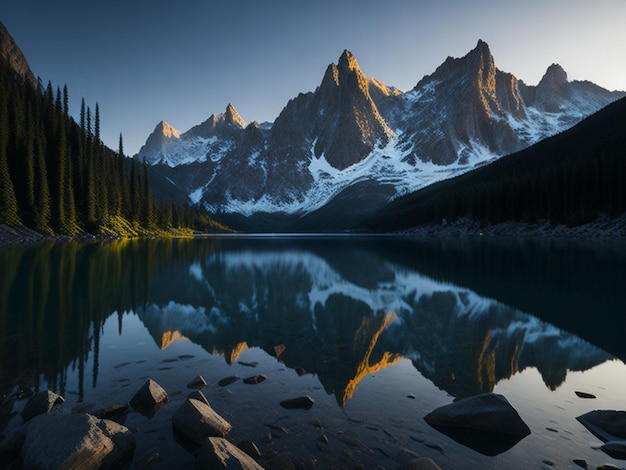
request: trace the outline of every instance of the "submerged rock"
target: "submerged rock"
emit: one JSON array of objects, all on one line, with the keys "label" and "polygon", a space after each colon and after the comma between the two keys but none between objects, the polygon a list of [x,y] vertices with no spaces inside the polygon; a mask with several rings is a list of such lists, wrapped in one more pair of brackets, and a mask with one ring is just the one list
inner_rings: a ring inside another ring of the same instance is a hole
[{"label": "submerged rock", "polygon": [[295,398],[281,401],[280,404],[283,408],[290,409],[307,409],[307,410],[311,408],[315,402],[311,397],[307,396],[302,396]]},{"label": "submerged rock", "polygon": [[136,443],[135,438],[127,428],[112,421],[99,419],[89,414],[45,414],[33,418],[18,431],[21,444],[19,454],[22,460],[23,468],[79,468],[118,469],[131,462]]},{"label": "submerged rock", "polygon": [[26,422],[38,415],[49,413],[57,406],[62,404],[64,402],[64,398],[52,391],[48,390],[33,395],[28,401],[21,412],[22,419]]},{"label": "submerged rock", "polygon": [[206,440],[201,449],[196,461],[196,468],[210,470],[219,469],[264,470],[252,457],[225,439],[216,437],[211,437]]},{"label": "submerged rock", "polygon": [[626,439],[626,411],[602,410],[594,410],[576,418],[585,428],[598,438],[604,442],[611,441],[617,441]]},{"label": "submerged rock", "polygon": [[424,457],[418,457],[410,460],[404,463],[400,466],[398,470],[442,470],[432,459]]},{"label": "submerged rock", "polygon": [[205,441],[207,437],[223,437],[229,433],[232,429],[231,425],[208,405],[200,401],[193,399],[187,399],[176,411],[172,417],[172,424],[176,430],[197,444],[201,444]]},{"label": "submerged rock", "polygon": [[155,406],[159,406],[167,402],[169,398],[167,392],[157,383],[151,379],[149,379],[135,394],[130,401],[130,405],[136,410],[140,411],[153,409]]},{"label": "submerged rock", "polygon": [[249,377],[243,379],[244,384],[258,384],[263,382],[267,380],[267,376],[263,375],[257,375]]},{"label": "submerged rock", "polygon": [[205,387],[206,387],[207,383],[205,379],[200,375],[197,375],[192,381],[187,384],[187,388],[195,389],[199,390]]},{"label": "submerged rock", "polygon": [[621,460],[626,460],[626,441],[609,441],[600,447],[601,450],[613,458]]},{"label": "submerged rock", "polygon": [[233,375],[234,376],[229,376],[222,379],[218,382],[219,387],[223,387],[231,384],[238,380],[239,380],[239,376]]},{"label": "submerged rock", "polygon": [[459,443],[475,450],[485,455],[492,456],[497,455],[509,449],[526,436],[530,434],[530,430],[513,407],[509,403],[504,396],[492,393],[486,393],[459,400],[449,405],[441,407],[424,417],[425,421],[434,428],[447,435]]}]

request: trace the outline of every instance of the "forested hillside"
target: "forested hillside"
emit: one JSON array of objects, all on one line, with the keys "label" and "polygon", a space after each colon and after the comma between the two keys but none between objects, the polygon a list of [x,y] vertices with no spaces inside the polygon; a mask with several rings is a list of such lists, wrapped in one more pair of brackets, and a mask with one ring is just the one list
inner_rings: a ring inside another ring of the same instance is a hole
[{"label": "forested hillside", "polygon": [[100,116],[98,103],[93,111],[82,102],[79,123],[69,115],[67,87],[53,89],[50,83],[44,88],[40,83],[34,84],[19,74],[6,62],[0,59],[0,224],[29,227],[42,233],[74,235],[83,231],[100,234],[136,235],[142,233],[162,233],[180,228],[204,230],[217,229],[203,211],[154,199],[146,165],[125,157],[121,133],[117,153],[103,145],[100,137]]},{"label": "forested hillside", "polygon": [[491,164],[455,178],[438,183],[396,200],[379,212],[366,226],[373,231],[387,231],[408,229],[425,225],[452,223],[460,219],[467,219],[487,225],[511,221],[515,222],[561,224],[573,227],[594,221],[599,216],[615,217],[626,212],[626,99],[621,99],[591,116],[571,129],[534,145],[527,149],[503,158]]}]

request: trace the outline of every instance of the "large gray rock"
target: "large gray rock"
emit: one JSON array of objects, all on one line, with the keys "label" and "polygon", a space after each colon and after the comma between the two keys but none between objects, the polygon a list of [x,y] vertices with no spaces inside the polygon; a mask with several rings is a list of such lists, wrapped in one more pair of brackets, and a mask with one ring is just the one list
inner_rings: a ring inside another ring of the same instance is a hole
[{"label": "large gray rock", "polygon": [[112,421],[99,419],[89,414],[43,414],[32,419],[18,431],[17,441],[24,469],[88,469],[95,468],[103,470],[121,468],[131,461],[136,444],[135,437],[127,428]]},{"label": "large gray rock", "polygon": [[602,410],[595,410],[575,418],[587,429],[598,438],[604,442],[611,441],[617,441],[626,439],[626,411]]},{"label": "large gray rock", "polygon": [[198,444],[203,444],[208,437],[223,437],[231,431],[231,425],[208,405],[198,400],[192,399],[187,399],[176,411],[172,417],[172,422],[175,429],[176,430]]},{"label": "large gray rock", "polygon": [[262,470],[263,468],[256,461],[243,451],[225,439],[217,437],[210,437],[205,441],[197,458],[196,463],[196,468],[209,470],[220,469]]},{"label": "large gray rock", "polygon": [[513,407],[509,403],[504,396],[492,393],[486,393],[459,400],[451,404],[439,408],[424,417],[425,421],[433,427],[458,442],[486,455],[497,455],[509,449],[526,436],[530,434],[530,430]]},{"label": "large gray rock", "polygon": [[51,412],[55,406],[61,405],[64,401],[64,398],[52,391],[47,390],[34,395],[30,398],[24,407],[21,413],[22,419],[26,422],[39,415]]}]

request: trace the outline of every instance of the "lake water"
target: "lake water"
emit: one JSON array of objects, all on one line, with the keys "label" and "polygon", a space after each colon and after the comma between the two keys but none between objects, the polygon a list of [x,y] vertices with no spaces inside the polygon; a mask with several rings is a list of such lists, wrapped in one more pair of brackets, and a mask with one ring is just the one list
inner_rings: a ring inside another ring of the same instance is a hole
[{"label": "lake water", "polygon": [[[624,465],[596,448],[601,443],[574,418],[594,409],[626,409],[626,299],[626,251],[623,243],[490,239],[435,239],[335,237],[220,237],[189,240],[151,240],[85,244],[70,242],[0,250],[0,427],[7,435],[22,423],[18,414],[29,391],[52,389],[65,397],[64,410],[89,410],[128,401],[149,377],[166,389],[171,400],[150,418],[131,411],[124,423],[137,435],[136,461],[160,454],[148,468],[192,467],[195,459],[173,435],[171,417],[190,391],[185,385],[200,373],[209,384],[203,390],[213,407],[233,425],[230,441],[251,438],[265,455],[286,454],[298,468],[395,468],[415,454],[432,458],[443,468],[578,468],[573,459],[584,459],[591,469],[606,463]],[[497,456],[486,456],[431,428],[422,417],[455,399],[490,391],[504,395],[531,429],[530,435]],[[310,410],[285,410],[279,401],[307,394],[316,401]],[[257,385],[247,385],[240,379],[261,373],[268,379]],[[241,378],[224,388],[216,383],[231,374]],[[593,394],[595,399],[578,398],[577,391]],[[284,351],[276,358],[276,345],[284,345]]]}]

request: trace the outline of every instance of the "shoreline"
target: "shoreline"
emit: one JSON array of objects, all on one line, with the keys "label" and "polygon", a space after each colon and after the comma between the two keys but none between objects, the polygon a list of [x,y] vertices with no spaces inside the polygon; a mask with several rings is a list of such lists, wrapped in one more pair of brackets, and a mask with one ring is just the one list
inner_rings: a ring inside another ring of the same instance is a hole
[{"label": "shoreline", "polygon": [[[574,227],[568,227],[564,225],[552,225],[547,221],[535,224],[512,222],[505,222],[483,226],[480,222],[470,219],[460,219],[452,223],[432,224],[394,232],[333,232],[279,233],[265,234],[243,233],[231,234],[235,236],[262,236],[267,237],[286,236],[352,236],[423,237],[450,237],[454,238],[475,237],[507,237],[582,240],[610,240],[617,241],[626,240],[626,214],[615,218],[601,217],[593,222]],[[0,249],[16,246],[31,245],[48,241],[110,241],[127,237],[110,233],[97,235],[85,232],[75,236],[61,235],[63,234],[46,235],[24,226],[12,227],[0,223]],[[212,233],[208,234],[195,234],[190,238],[199,237],[224,236],[224,233]],[[159,234],[139,236],[158,238]],[[177,238],[183,235],[173,236]]]},{"label": "shoreline", "polygon": [[398,235],[413,236],[435,236],[456,237],[460,238],[474,236],[485,237],[507,237],[580,240],[626,240],[626,214],[614,218],[600,217],[592,222],[574,227],[570,227],[563,225],[552,225],[547,221],[534,224],[515,222],[503,222],[491,225],[481,226],[481,222],[470,219],[460,219],[451,223],[425,225],[401,231]]}]

